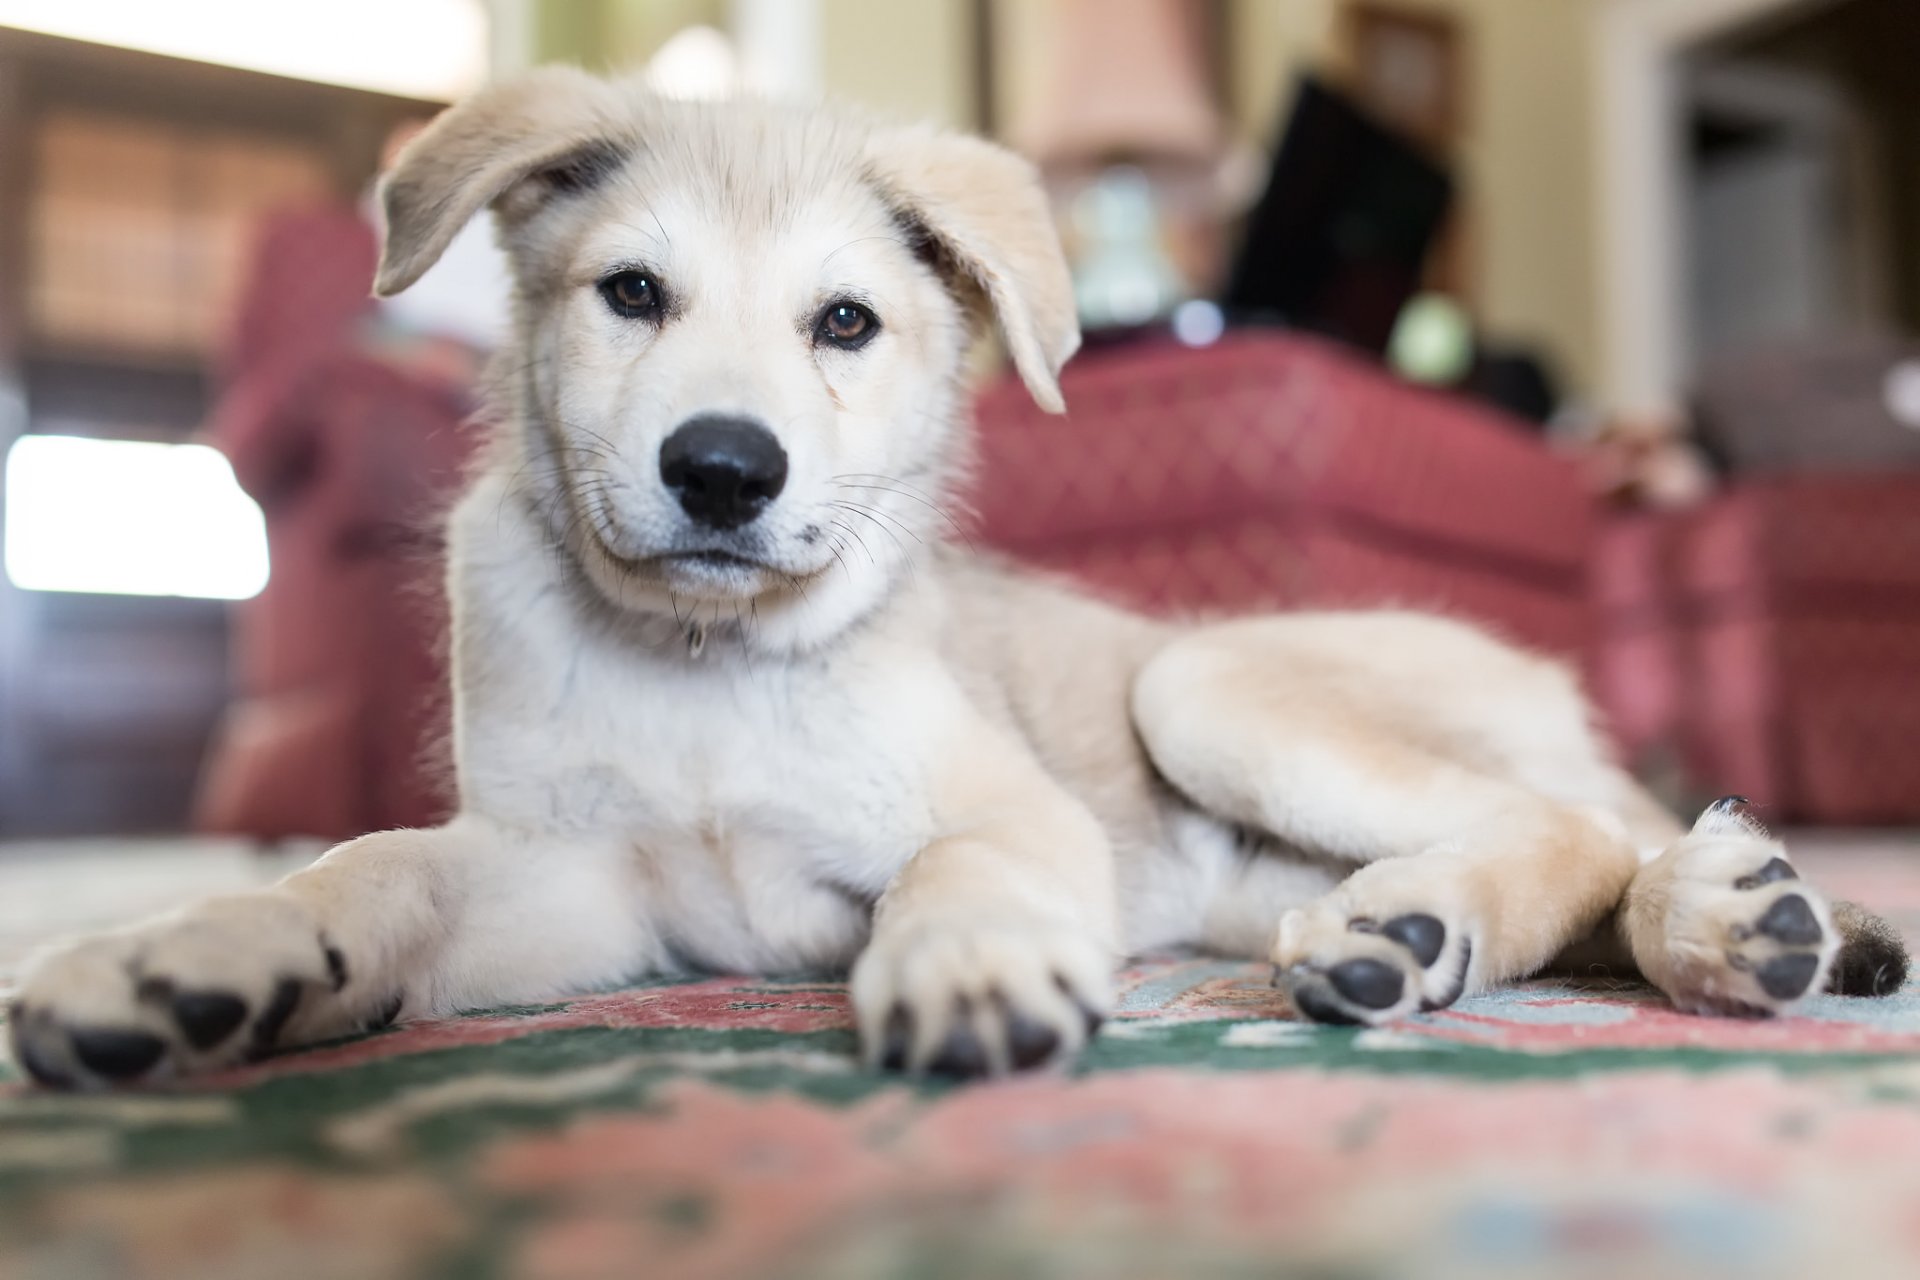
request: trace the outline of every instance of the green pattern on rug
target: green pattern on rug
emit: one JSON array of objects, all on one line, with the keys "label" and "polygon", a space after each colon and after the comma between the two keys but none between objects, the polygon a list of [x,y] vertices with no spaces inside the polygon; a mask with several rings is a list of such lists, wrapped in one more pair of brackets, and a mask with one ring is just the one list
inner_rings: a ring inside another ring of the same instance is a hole
[{"label": "green pattern on rug", "polygon": [[[28,1090],[9,1066],[0,1089],[0,1276],[697,1277],[1229,1276],[1893,1276],[1920,1272],[1920,989],[1877,1002],[1816,997],[1792,1018],[1752,1023],[1682,1017],[1637,983],[1536,981],[1383,1030],[1324,1029],[1293,1020],[1261,966],[1170,956],[1128,970],[1117,1015],[1073,1072],[973,1087],[889,1080],[858,1067],[843,986],[815,979],[658,982],[551,1004],[476,1014],[315,1048],[178,1089],[83,1098]],[[1920,920],[1920,861],[1862,854],[1826,868],[1847,894]]]}]

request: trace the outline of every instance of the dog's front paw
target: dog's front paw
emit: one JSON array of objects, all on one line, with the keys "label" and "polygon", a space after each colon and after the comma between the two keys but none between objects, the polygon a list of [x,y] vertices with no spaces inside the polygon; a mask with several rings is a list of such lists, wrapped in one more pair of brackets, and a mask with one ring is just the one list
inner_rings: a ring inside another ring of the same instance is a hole
[{"label": "dog's front paw", "polygon": [[1798,877],[1781,848],[1746,811],[1744,802],[1733,796],[1710,809],[1691,835],[1642,868],[1629,890],[1623,920],[1638,968],[1684,1012],[1761,1018],[1780,1012],[1804,996],[1823,989],[1840,941],[1826,897]]},{"label": "dog's front paw", "polygon": [[1094,938],[1061,924],[955,916],[895,922],[876,934],[854,968],[850,990],[867,1062],[884,1069],[965,1078],[1004,1074],[1071,1060],[1095,1033],[1110,1008],[1113,958]]},{"label": "dog's front paw", "polygon": [[263,892],[209,900],[183,912],[119,932],[86,937],[39,957],[28,970],[8,1015],[13,1055],[29,1076],[50,1087],[93,1088],[162,1080],[237,1063],[292,1041],[290,1023],[307,1032],[328,1025],[335,994],[347,983],[349,959],[329,943],[304,907],[282,894]]},{"label": "dog's front paw", "polygon": [[1272,954],[1276,985],[1285,988],[1297,1011],[1316,1022],[1338,1025],[1377,1025],[1414,1013],[1450,1006],[1466,990],[1473,957],[1473,936],[1455,886],[1414,859],[1365,867],[1320,902],[1284,914]]}]

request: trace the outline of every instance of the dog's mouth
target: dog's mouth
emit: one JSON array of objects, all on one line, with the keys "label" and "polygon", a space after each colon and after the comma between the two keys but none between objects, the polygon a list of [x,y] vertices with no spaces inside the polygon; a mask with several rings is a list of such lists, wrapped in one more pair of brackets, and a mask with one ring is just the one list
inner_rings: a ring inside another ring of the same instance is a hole
[{"label": "dog's mouth", "polygon": [[711,547],[669,550],[634,556],[621,554],[597,538],[605,555],[626,573],[644,580],[650,580],[672,590],[698,595],[709,593],[725,598],[754,594],[774,582],[792,582],[814,576],[805,572],[797,573],[777,563],[746,551]]},{"label": "dog's mouth", "polygon": [[751,571],[774,571],[773,567],[758,559],[724,550],[713,549],[667,553],[653,558],[653,562],[665,568],[728,572]]},{"label": "dog's mouth", "polygon": [[764,577],[786,577],[779,567],[759,557],[739,551],[713,548],[658,552],[639,557],[622,556],[609,550],[609,554],[628,572],[685,589],[703,587],[722,588],[729,594]]},{"label": "dog's mouth", "polygon": [[[830,559],[823,565],[793,565],[769,553],[766,535],[749,530],[725,539],[723,545],[712,545],[715,540],[703,539],[708,545],[620,546],[602,525],[602,517],[590,512],[584,522],[584,539],[595,558],[624,578],[684,597],[741,600],[775,589],[790,588],[801,590],[836,562]],[[810,541],[806,531],[800,541]]]}]

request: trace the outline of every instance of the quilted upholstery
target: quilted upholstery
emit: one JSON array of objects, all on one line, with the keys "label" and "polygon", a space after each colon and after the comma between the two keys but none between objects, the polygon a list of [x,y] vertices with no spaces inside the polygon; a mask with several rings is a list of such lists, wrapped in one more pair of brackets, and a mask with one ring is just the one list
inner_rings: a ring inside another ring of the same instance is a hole
[{"label": "quilted upholstery", "polygon": [[986,541],[1021,557],[1077,575],[1112,597],[1157,611],[1207,612],[1301,605],[1414,604],[1478,619],[1523,642],[1575,657],[1587,636],[1587,559],[1594,528],[1592,507],[1575,468],[1515,423],[1461,400],[1400,384],[1327,343],[1277,332],[1245,332],[1199,352],[1172,345],[1121,348],[1081,358],[1063,379],[1070,413],[1060,418],[1041,413],[1011,381],[990,389],[979,402],[981,480],[974,500]]},{"label": "quilted upholstery", "polygon": [[1920,819],[1920,473],[1798,477],[1752,480],[1685,521],[1676,534],[1674,577],[1689,628],[1683,737],[1694,772],[1712,785],[1767,801],[1781,817],[1833,822],[1911,822]]},{"label": "quilted upholstery", "polygon": [[195,818],[201,830],[255,835],[345,837],[376,828],[433,822],[449,808],[442,770],[431,763],[444,732],[446,701],[434,526],[458,481],[473,440],[461,424],[471,408],[468,392],[381,359],[359,341],[373,265],[373,233],[351,210],[299,212],[270,220],[231,344],[230,379],[206,431],[266,516],[272,572],[264,593],[234,609],[234,696],[202,773]]}]

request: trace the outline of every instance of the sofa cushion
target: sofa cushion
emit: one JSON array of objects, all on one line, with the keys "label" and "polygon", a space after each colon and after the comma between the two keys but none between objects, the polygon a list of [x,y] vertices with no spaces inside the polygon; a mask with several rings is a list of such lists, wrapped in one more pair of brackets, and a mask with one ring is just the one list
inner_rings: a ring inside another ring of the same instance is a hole
[{"label": "sofa cushion", "polygon": [[1577,470],[1525,429],[1468,402],[1401,383],[1324,341],[1273,332],[1245,332],[1204,350],[1148,343],[1082,358],[1062,380],[1070,412],[1059,418],[1039,412],[1015,383],[994,386],[979,401],[981,477],[973,499],[987,542],[1029,559],[1072,570],[1114,596],[1150,608],[1232,610],[1289,605],[1404,604],[1454,611],[1489,623],[1521,640],[1572,654],[1584,642],[1587,558],[1594,513]]},{"label": "sofa cushion", "polygon": [[1897,612],[1920,618],[1920,473],[1869,473],[1852,475],[1778,477],[1746,482],[1691,518],[1678,573],[1678,587],[1698,606],[1768,603],[1768,607],[1796,611]]}]

